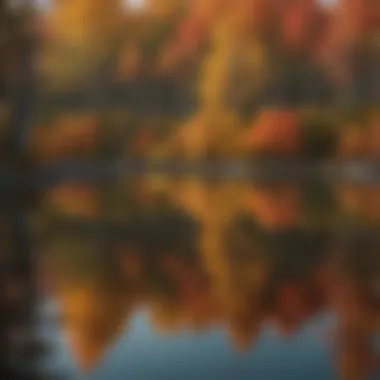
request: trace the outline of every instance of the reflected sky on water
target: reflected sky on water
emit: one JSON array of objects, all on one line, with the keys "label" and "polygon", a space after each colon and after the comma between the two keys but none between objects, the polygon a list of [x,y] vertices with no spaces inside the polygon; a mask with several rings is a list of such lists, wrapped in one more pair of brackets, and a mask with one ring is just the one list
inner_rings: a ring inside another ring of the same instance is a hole
[{"label": "reflected sky on water", "polygon": [[[183,331],[176,336],[166,337],[153,330],[145,309],[136,312],[128,327],[107,351],[104,358],[88,378],[99,380],[106,378],[121,379],[127,374],[134,379],[147,379],[156,378],[175,379],[179,376],[184,379],[230,379],[235,378],[248,379],[252,376],[261,379],[291,379],[301,375],[313,379],[335,379],[336,375],[331,358],[332,350],[327,334],[334,322],[331,315],[322,315],[306,325],[290,339],[284,341],[272,327],[264,328],[255,346],[243,353],[237,352],[230,344],[223,328],[218,326],[202,332],[195,332],[188,329]],[[49,360],[48,367],[54,371],[58,369],[69,376],[78,373],[63,336],[58,333],[52,334],[51,328],[44,331],[55,340],[56,348]]]}]

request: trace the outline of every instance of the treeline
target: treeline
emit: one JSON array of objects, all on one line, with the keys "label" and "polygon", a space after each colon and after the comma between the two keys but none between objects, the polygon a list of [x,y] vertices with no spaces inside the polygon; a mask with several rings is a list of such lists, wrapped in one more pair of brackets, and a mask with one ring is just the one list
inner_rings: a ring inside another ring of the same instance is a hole
[{"label": "treeline", "polygon": [[[339,1],[336,7],[327,10],[316,1],[274,2],[261,0],[236,2],[211,0],[200,2],[167,2],[161,6],[151,4],[143,11],[121,10],[118,1],[90,3],[82,0],[74,4],[61,4],[45,17],[44,49],[41,58],[41,99],[35,132],[31,136],[33,154],[46,161],[70,156],[87,157],[146,155],[165,158],[183,156],[200,159],[211,156],[241,155],[263,151],[277,154],[330,155],[377,155],[378,116],[370,116],[379,104],[380,74],[378,34],[380,26],[378,8],[364,1]],[[368,127],[368,133],[358,130]]]}]

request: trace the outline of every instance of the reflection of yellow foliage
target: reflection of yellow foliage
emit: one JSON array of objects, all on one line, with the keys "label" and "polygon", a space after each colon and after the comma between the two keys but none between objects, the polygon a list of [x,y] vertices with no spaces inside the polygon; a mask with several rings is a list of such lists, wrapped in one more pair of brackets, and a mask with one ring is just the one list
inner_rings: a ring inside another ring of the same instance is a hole
[{"label": "reflection of yellow foliage", "polygon": [[[229,184],[214,186],[209,185],[196,179],[189,179],[182,181],[168,182],[167,189],[167,193],[171,200],[185,210],[201,224],[201,234],[199,244],[201,250],[202,260],[208,273],[212,279],[213,293],[217,300],[217,304],[222,298],[223,302],[232,297],[232,280],[229,262],[224,248],[223,239],[225,229],[231,219],[240,209],[240,205],[242,194],[246,189],[239,184]],[[255,275],[251,272],[248,276],[253,281]]]},{"label": "reflection of yellow foliage", "polygon": [[69,342],[80,367],[83,369],[89,369],[95,365],[100,359],[106,348],[114,339],[123,327],[123,323],[127,316],[128,303],[124,296],[114,291],[106,292],[105,289],[97,289],[97,287],[77,287],[73,286],[64,288],[59,295],[59,300],[64,319],[64,328],[68,334]]},{"label": "reflection of yellow foliage", "polygon": [[234,291],[233,278],[230,265],[223,238],[226,229],[232,219],[240,209],[239,203],[242,189],[239,184],[228,184],[220,186],[211,193],[207,201],[207,213],[202,221],[202,232],[200,240],[200,246],[202,253],[204,264],[213,280],[215,296],[224,303],[235,296]]},{"label": "reflection of yellow foliage", "polygon": [[247,299],[242,303],[234,307],[230,310],[229,325],[228,324],[229,333],[236,347],[241,350],[246,350],[256,339],[261,328],[262,316],[260,308],[260,305],[254,303],[253,300]]},{"label": "reflection of yellow foliage", "polygon": [[[220,184],[213,186],[193,178],[187,180],[168,182],[167,192],[171,199],[200,223],[201,233],[198,245],[200,249],[202,261],[206,272],[211,277],[210,292],[214,306],[209,308],[200,301],[189,304],[188,316],[193,327],[201,327],[218,319],[216,312],[227,315],[230,322],[230,331],[235,343],[244,348],[254,339],[261,322],[261,294],[267,278],[268,262],[260,252],[253,252],[249,262],[245,261],[232,266],[228,255],[234,252],[227,252],[224,240],[225,232],[234,216],[244,209],[245,194],[249,194],[251,189],[239,184]],[[167,323],[173,327],[174,323]]]},{"label": "reflection of yellow foliage", "polygon": [[212,109],[214,110],[205,110],[197,114],[181,127],[177,135],[174,144],[181,147],[185,155],[191,159],[201,159],[205,157],[208,152],[219,155],[225,155],[234,151],[235,147],[233,140],[235,134],[239,123],[235,114],[231,112]]},{"label": "reflection of yellow foliage", "polygon": [[208,211],[209,190],[206,185],[198,180],[194,179],[183,181],[179,181],[172,187],[170,192],[171,196],[171,199],[183,209],[191,215],[198,220],[204,220],[209,210]]},{"label": "reflection of yellow foliage", "polygon": [[92,219],[97,218],[99,210],[99,200],[95,189],[78,184],[69,183],[64,185],[59,185],[58,187],[54,188],[47,193],[46,196],[50,205],[55,209],[59,210],[59,212],[68,215],[73,215],[85,217]]},{"label": "reflection of yellow foliage", "polygon": [[375,186],[341,186],[337,188],[338,198],[345,211],[352,215],[359,217],[363,217],[369,221],[380,221],[380,188]]}]

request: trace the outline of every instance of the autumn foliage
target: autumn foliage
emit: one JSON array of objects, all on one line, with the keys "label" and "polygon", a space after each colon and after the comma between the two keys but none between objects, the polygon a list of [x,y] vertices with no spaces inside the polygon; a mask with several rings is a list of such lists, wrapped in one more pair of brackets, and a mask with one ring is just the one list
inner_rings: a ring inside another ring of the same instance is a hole
[{"label": "autumn foliage", "polygon": [[[332,109],[337,113],[333,123],[324,119],[320,134],[335,134],[334,156],[377,158],[378,123],[368,121],[366,116],[354,122],[347,119],[346,110],[352,107],[371,114],[379,102],[379,29],[379,10],[375,3],[362,0],[341,0],[333,7],[327,7],[314,0],[281,2],[263,0],[245,1],[205,1],[149,3],[139,11],[126,8],[122,11],[118,1],[81,1],[74,5],[61,5],[43,17],[49,26],[45,39],[50,42],[42,52],[47,61],[51,58],[45,86],[49,97],[66,94],[66,100],[52,113],[58,120],[74,106],[79,113],[81,108],[69,96],[70,91],[81,92],[81,102],[88,102],[98,91],[104,104],[94,103],[94,118],[99,119],[101,129],[90,126],[79,116],[66,127],[76,132],[63,132],[53,118],[48,121],[51,132],[37,132],[42,125],[37,125],[34,141],[38,141],[38,155],[50,158],[76,155],[75,149],[81,150],[83,156],[102,151],[102,137],[95,138],[98,131],[101,136],[114,133],[107,126],[107,114],[116,108],[125,109],[133,116],[133,123],[117,122],[127,131],[121,138],[126,143],[112,146],[115,155],[123,156],[139,153],[152,158],[168,159],[180,156],[189,159],[202,159],[208,157],[236,157],[259,154],[280,155],[307,155],[303,135],[313,136],[303,121],[304,108],[317,108],[316,119]],[[147,139],[145,121],[146,117],[157,120],[160,125],[168,125]],[[49,101],[39,110],[52,112]],[[94,50],[95,39],[101,49]],[[141,129],[141,133],[129,133]]]}]

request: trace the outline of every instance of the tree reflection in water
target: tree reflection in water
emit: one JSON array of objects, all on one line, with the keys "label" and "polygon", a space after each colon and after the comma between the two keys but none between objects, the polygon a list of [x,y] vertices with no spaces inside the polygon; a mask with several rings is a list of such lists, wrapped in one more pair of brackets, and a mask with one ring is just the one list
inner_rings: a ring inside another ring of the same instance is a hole
[{"label": "tree reflection in water", "polygon": [[[92,367],[134,309],[147,306],[153,326],[160,332],[175,334],[186,328],[206,329],[221,323],[226,326],[236,348],[244,350],[251,346],[264,324],[271,323],[285,338],[299,329],[312,317],[329,308],[338,315],[337,346],[337,361],[343,379],[363,379],[365,373],[373,369],[375,359],[370,339],[378,327],[379,304],[378,287],[380,271],[379,243],[375,233],[380,217],[376,218],[374,210],[366,213],[366,193],[372,193],[372,205],[376,206],[379,193],[372,188],[340,188],[336,190],[314,186],[314,194],[301,185],[200,182],[196,179],[175,180],[154,176],[130,183],[124,181],[109,187],[87,183],[63,184],[49,191],[39,220],[42,241],[47,254],[43,256],[54,279],[55,296],[60,300],[64,317],[63,325],[73,337],[72,349],[83,367]],[[80,200],[84,193],[93,194],[89,199],[98,199],[85,206]],[[353,213],[352,198],[357,207]],[[119,206],[125,209],[114,212]]]}]

